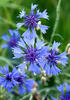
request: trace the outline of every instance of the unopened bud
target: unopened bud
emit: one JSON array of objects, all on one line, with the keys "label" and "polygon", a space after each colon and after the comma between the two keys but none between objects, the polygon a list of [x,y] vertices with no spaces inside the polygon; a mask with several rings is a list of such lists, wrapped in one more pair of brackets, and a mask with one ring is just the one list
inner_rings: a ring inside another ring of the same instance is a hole
[{"label": "unopened bud", "polygon": [[70,55],[70,47],[68,50],[68,54]]},{"label": "unopened bud", "polygon": [[39,30],[39,28],[40,30],[39,25],[41,25],[41,21],[39,21],[37,26],[36,29]]},{"label": "unopened bud", "polygon": [[40,98],[40,94],[36,93],[35,93],[33,97],[34,100],[39,100]]},{"label": "unopened bud", "polygon": [[36,73],[34,71],[34,76],[36,76]]},{"label": "unopened bud", "polygon": [[32,89],[32,92],[36,92],[37,91],[37,87],[38,85],[35,81]]},{"label": "unopened bud", "polygon": [[59,64],[61,64],[61,62],[59,61],[56,62]]},{"label": "unopened bud", "polygon": [[24,70],[25,72],[27,69],[27,67],[25,67]]},{"label": "unopened bud", "polygon": [[42,84],[45,84],[46,80],[46,77],[42,76]]},{"label": "unopened bud", "polygon": [[42,81],[46,81],[46,77],[42,76]]},{"label": "unopened bud", "polygon": [[44,70],[42,70],[42,76],[46,76],[46,74]]},{"label": "unopened bud", "polygon": [[39,26],[37,26],[36,29],[39,30]]}]

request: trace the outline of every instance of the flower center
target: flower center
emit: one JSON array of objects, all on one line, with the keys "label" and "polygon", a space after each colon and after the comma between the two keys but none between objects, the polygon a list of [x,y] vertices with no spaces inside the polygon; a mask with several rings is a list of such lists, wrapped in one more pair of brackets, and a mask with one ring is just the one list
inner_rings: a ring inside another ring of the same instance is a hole
[{"label": "flower center", "polygon": [[29,48],[26,53],[26,56],[25,57],[27,61],[33,62],[37,59],[38,55],[36,51],[38,50],[35,48]]},{"label": "flower center", "polygon": [[25,25],[28,26],[29,26],[31,27],[29,28],[34,27],[36,26],[37,18],[36,17],[38,16],[34,15],[31,15],[30,17],[29,15],[25,21]]},{"label": "flower center", "polygon": [[21,76],[18,77],[14,79],[21,84],[23,83],[23,77]]},{"label": "flower center", "polygon": [[10,47],[14,47],[17,46],[17,39],[16,38],[12,38],[9,43]]},{"label": "flower center", "polygon": [[10,79],[12,79],[10,75],[8,74],[6,77],[7,80],[10,81],[12,80]]},{"label": "flower center", "polygon": [[70,94],[66,94],[65,96],[60,96],[60,100],[70,100]]},{"label": "flower center", "polygon": [[56,55],[59,54],[55,51],[54,53],[53,50],[51,50],[50,56],[49,54],[46,58],[48,61],[48,63],[52,63],[55,64],[53,63],[57,64],[57,60],[60,58]]}]

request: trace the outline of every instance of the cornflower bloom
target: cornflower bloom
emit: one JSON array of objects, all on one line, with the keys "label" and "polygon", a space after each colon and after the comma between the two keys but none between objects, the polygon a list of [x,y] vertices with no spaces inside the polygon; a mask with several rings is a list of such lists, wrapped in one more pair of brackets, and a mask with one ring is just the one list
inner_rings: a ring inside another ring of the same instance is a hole
[{"label": "cornflower bloom", "polygon": [[[69,94],[70,90],[70,85],[69,85],[66,83],[62,84],[64,85],[60,84],[61,85],[57,87],[58,91],[62,92],[60,93],[62,94],[58,97],[59,99],[60,100],[70,100],[70,92]],[[56,98],[52,97],[51,96],[52,100],[58,100]],[[66,88],[66,92],[64,92],[64,88]]]},{"label": "cornflower bloom", "polygon": [[[42,20],[40,19],[43,18],[48,19],[48,16],[46,10],[44,10],[41,14],[41,11],[40,13],[38,9],[36,14],[35,15],[34,11],[37,6],[38,5],[33,5],[32,3],[31,8],[31,13],[28,14],[30,15],[26,15],[26,13],[23,8],[22,12],[18,15],[20,16],[17,17],[24,18],[23,21],[25,22],[21,23],[17,23],[17,29],[18,29],[24,25],[24,26],[28,27],[27,31],[23,33],[23,35],[21,36],[29,38],[30,36],[30,40],[32,38],[38,37],[37,36],[34,29],[36,28],[41,30],[42,33],[45,34],[47,29],[48,29],[48,26],[42,25],[38,23]],[[30,35],[30,31],[31,29],[31,33]]]},{"label": "cornflower bloom", "polygon": [[13,89],[15,85],[16,87],[17,83],[14,79],[14,77],[18,75],[18,73],[16,69],[14,67],[12,72],[9,72],[9,69],[7,64],[5,68],[5,65],[2,69],[2,67],[0,67],[0,75],[1,73],[0,80],[0,87],[1,85],[8,90],[9,93],[12,89],[12,87]]},{"label": "cornflower bloom", "polygon": [[29,77],[25,74],[23,74],[19,73],[19,75],[15,77],[16,82],[18,83],[19,93],[19,94],[23,94],[27,92],[31,92],[34,84],[34,80],[30,79],[27,78]]},{"label": "cornflower bloom", "polygon": [[57,67],[60,63],[61,64],[65,66],[67,64],[68,56],[67,58],[67,53],[66,52],[60,53],[58,50],[59,45],[60,47],[60,43],[56,42],[54,42],[52,48],[50,48],[48,44],[47,49],[47,50],[44,61],[44,65],[43,69],[45,70],[48,75],[52,75],[50,74],[56,75],[57,73],[57,76],[60,71],[61,73],[61,70]]},{"label": "cornflower bloom", "polygon": [[40,66],[44,64],[42,63],[41,62],[43,58],[44,53],[45,55],[46,49],[48,47],[46,47],[44,42],[40,40],[37,40],[36,44],[34,40],[35,39],[30,40],[26,38],[25,41],[22,39],[21,38],[18,44],[18,47],[13,48],[14,58],[22,58],[23,59],[23,63],[19,65],[18,66],[18,67],[23,69],[23,71],[25,67],[28,63],[29,65],[29,71],[35,72],[36,73],[40,73],[41,71]]},{"label": "cornflower bloom", "polygon": [[10,36],[6,34],[2,35],[2,39],[6,41],[6,44],[2,44],[2,48],[4,48],[8,47],[10,49],[17,46],[18,40],[19,42],[20,34],[17,32],[19,31],[9,29],[8,32],[9,30]]}]

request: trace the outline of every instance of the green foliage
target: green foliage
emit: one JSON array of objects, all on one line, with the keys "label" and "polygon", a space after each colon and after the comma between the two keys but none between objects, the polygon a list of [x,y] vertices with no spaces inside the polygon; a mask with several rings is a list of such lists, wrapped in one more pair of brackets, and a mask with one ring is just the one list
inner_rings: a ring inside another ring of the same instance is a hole
[{"label": "green foliage", "polygon": [[[56,18],[56,10],[58,2],[58,0],[0,0],[0,45],[5,41],[3,41],[1,38],[1,37],[4,33],[8,33],[8,29],[16,29],[16,23],[17,23],[19,19],[17,17],[20,11],[21,11],[24,7],[26,11],[29,12],[30,10],[31,3],[35,3],[39,5],[38,8],[42,11],[46,9],[47,9],[49,17],[49,20],[48,21],[44,20],[42,20],[42,23],[44,23],[49,26],[49,31],[48,29],[47,34],[43,35],[45,41],[50,42],[51,36],[54,30],[55,32],[55,33],[54,37],[52,41],[53,43],[53,40],[57,41],[62,43],[61,48],[60,46],[61,51],[65,50],[68,43],[70,43],[70,0],[61,0],[60,9],[60,16],[59,20],[58,25],[56,28],[56,31],[55,29],[53,30],[54,25]],[[40,82],[40,86],[38,88],[38,92],[41,93],[41,97],[46,96],[47,94],[55,96],[57,95],[58,97],[58,93],[56,89],[56,84],[59,85],[61,83],[66,82],[70,84],[70,60],[69,63],[65,68],[64,67],[61,74],[55,77],[51,77],[51,80],[49,77],[46,81],[46,83],[47,84],[43,85],[41,80]],[[9,93],[9,95],[1,86],[0,91],[0,100],[31,100],[29,99],[31,95],[32,94],[23,95],[25,96],[20,96],[12,94]],[[1,45],[0,48],[0,67],[2,64],[2,66],[6,64],[7,64],[12,67],[12,63],[13,63],[15,62],[11,61],[7,58],[9,58],[6,48],[5,50],[2,50]],[[21,28],[20,30],[20,34],[22,34],[22,30],[23,32],[27,29],[24,28]],[[62,66],[61,67],[62,69]],[[39,80],[39,77],[38,78]],[[55,93],[57,94],[54,94]]]}]

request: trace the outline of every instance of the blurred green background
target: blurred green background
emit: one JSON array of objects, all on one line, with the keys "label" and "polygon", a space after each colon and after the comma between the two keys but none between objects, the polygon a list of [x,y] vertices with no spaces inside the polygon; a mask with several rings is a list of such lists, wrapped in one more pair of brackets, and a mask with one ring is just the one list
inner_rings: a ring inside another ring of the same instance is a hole
[{"label": "blurred green background", "polygon": [[[56,16],[56,9],[58,1],[59,0],[0,0],[0,38],[3,33],[8,33],[8,29],[16,29],[16,23],[19,22],[17,18],[18,15],[20,11],[21,11],[24,7],[27,12],[29,12],[30,11],[31,3],[38,4],[38,9],[39,7],[40,11],[42,11],[46,9],[47,9],[49,17],[49,21],[45,20],[44,20],[41,22],[49,26],[49,29],[46,35],[44,36],[46,40],[50,41],[50,39],[52,32]],[[58,33],[63,37],[62,39],[59,37],[55,37],[55,40],[58,41],[62,42],[63,46],[63,47],[67,47],[66,46],[70,41],[70,0],[61,0],[60,16],[59,24],[57,30],[56,29],[56,34],[58,34]]]},{"label": "blurred green background", "polygon": [[[4,42],[1,38],[1,37],[4,33],[8,33],[8,29],[16,29],[16,23],[20,21],[19,20],[17,17],[18,16],[20,11],[24,8],[25,8],[26,12],[29,12],[31,7],[31,3],[38,4],[38,9],[39,7],[40,11],[42,11],[46,9],[47,9],[49,17],[49,20],[44,20],[43,18],[42,23],[49,26],[49,28],[46,34],[44,35],[43,36],[45,40],[46,41],[50,42],[50,40],[51,36],[55,21],[56,17],[56,10],[58,2],[58,0],[0,0],[0,45]],[[66,47],[69,42],[70,44],[70,0],[61,0],[60,16],[60,17],[57,29],[56,30],[56,34],[61,34],[59,35],[63,38],[58,37],[60,36],[55,36],[54,39],[55,40],[62,43],[61,48],[62,51],[65,50]],[[64,68],[62,74],[56,77],[52,78],[53,79],[49,82],[52,84],[57,83],[57,84],[65,82],[70,83],[70,69],[69,71],[70,67],[68,63],[67,67]],[[1,49],[1,46],[0,49],[0,56],[4,56],[6,55],[6,51]],[[7,98],[3,98],[3,96],[2,96],[0,100],[7,100],[9,97]],[[19,100],[21,99],[17,98],[14,100]],[[4,93],[4,89],[2,92],[2,94]],[[11,96],[9,95],[10,97],[11,98],[12,98],[12,94]],[[26,29],[23,29],[23,33],[24,31]],[[0,63],[1,64],[2,64],[1,60]],[[9,99],[9,100],[13,100],[13,99]],[[22,34],[22,32],[19,33]],[[28,100],[30,99],[25,99]],[[54,92],[56,92],[55,90]],[[53,82],[54,81],[56,82]]]}]

